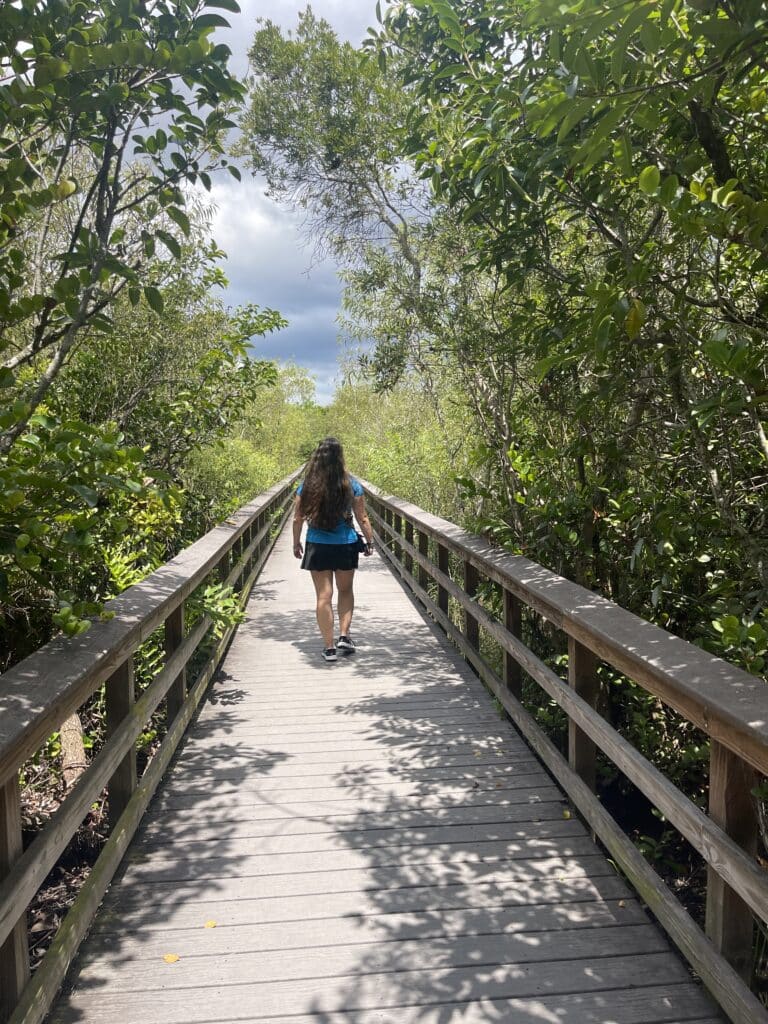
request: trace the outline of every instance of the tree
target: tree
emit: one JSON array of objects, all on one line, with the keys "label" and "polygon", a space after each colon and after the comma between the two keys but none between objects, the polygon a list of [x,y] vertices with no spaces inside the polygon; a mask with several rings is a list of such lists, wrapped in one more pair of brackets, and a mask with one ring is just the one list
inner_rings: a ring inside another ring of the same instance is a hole
[{"label": "tree", "polygon": [[[223,150],[223,134],[230,125],[226,108],[242,96],[242,87],[227,69],[228,47],[210,44],[210,32],[227,21],[207,8],[239,9],[233,0],[84,0],[74,5],[63,0],[28,0],[5,8],[0,31],[0,64],[4,81],[0,93],[2,210],[0,229],[0,386],[14,388],[14,403],[0,426],[0,452],[7,454],[46,395],[84,331],[110,332],[110,304],[125,289],[134,305],[142,298],[157,309],[162,301],[150,267],[158,240],[175,258],[181,254],[175,231],[190,232],[183,186],[199,182],[210,189],[210,170],[228,163]],[[26,370],[14,386],[16,372]]]},{"label": "tree", "polygon": [[[766,127],[752,115],[766,87],[761,54],[768,26],[760,3],[553,3],[457,3],[423,0],[389,7],[378,46],[415,93],[405,148],[435,189],[474,228],[479,264],[504,273],[509,291],[532,298],[537,337],[521,317],[510,333],[519,354],[534,360],[540,403],[555,411],[564,429],[558,446],[580,483],[584,520],[573,523],[573,550],[591,551],[588,579],[627,600],[614,555],[623,550],[650,583],[646,610],[658,610],[685,632],[702,612],[701,591],[748,622],[768,596],[760,491],[765,486],[768,455],[761,413],[767,388],[765,303],[766,185],[762,164]],[[708,565],[716,552],[720,564],[705,582],[686,566]],[[666,482],[661,491],[643,486],[649,480]],[[751,582],[740,580],[745,558]]]},{"label": "tree", "polygon": [[253,77],[248,96],[249,106],[241,120],[242,135],[237,151],[246,156],[253,170],[264,174],[271,193],[282,201],[298,205],[307,211],[307,231],[319,246],[350,256],[363,241],[383,238],[409,253],[409,219],[425,215],[426,191],[406,173],[398,152],[396,127],[405,108],[402,89],[382,76],[377,65],[347,43],[340,43],[327,21],[316,19],[309,7],[299,15],[296,34],[284,34],[273,22],[260,20],[249,55]]}]

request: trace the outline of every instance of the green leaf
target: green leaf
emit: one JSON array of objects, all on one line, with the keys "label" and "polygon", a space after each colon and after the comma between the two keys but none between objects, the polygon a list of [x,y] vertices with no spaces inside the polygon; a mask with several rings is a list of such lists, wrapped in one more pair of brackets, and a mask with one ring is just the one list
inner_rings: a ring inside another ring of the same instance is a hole
[{"label": "green leaf", "polygon": [[654,165],[648,165],[643,170],[638,177],[638,184],[641,191],[647,194],[653,194],[658,190],[660,182],[660,172],[658,166]]},{"label": "green leaf", "polygon": [[557,144],[562,144],[566,137],[577,124],[585,117],[589,115],[593,116],[605,105],[602,101],[596,104],[594,98],[587,98],[574,101],[562,121],[556,138]]},{"label": "green leaf", "polygon": [[171,219],[180,227],[186,236],[189,236],[191,229],[191,225],[188,217],[185,212],[177,207],[169,206],[166,210],[166,212]]},{"label": "green leaf", "polygon": [[182,254],[182,250],[180,245],[176,238],[168,232],[158,229],[157,236],[176,259],[180,259]]},{"label": "green leaf", "polygon": [[206,30],[216,28],[230,28],[230,22],[220,15],[211,13],[206,13],[195,19],[194,26],[196,30]]},{"label": "green leaf", "polygon": [[631,177],[633,170],[633,164],[632,160],[633,154],[631,140],[625,131],[618,139],[615,148],[615,152],[617,163],[625,177]]},{"label": "green leaf", "polygon": [[74,484],[70,486],[70,490],[74,492],[82,498],[89,507],[95,507],[98,502],[99,496],[97,491],[86,485]]},{"label": "green leaf", "polygon": [[150,307],[157,313],[160,314],[163,312],[164,304],[161,292],[155,286],[145,286],[143,290],[145,298]]},{"label": "green leaf", "polygon": [[661,202],[666,205],[672,202],[676,197],[679,186],[679,181],[676,174],[670,174],[665,179],[661,187],[659,195]]},{"label": "green leaf", "polygon": [[15,555],[15,561],[22,569],[29,570],[37,568],[41,563],[41,559],[37,554],[25,552],[20,552]]},{"label": "green leaf", "polygon": [[646,318],[646,309],[644,304],[639,299],[633,298],[624,322],[626,331],[630,340],[635,340],[639,335]]},{"label": "green leaf", "polygon": [[235,13],[240,13],[241,9],[236,0],[206,0],[206,6],[216,8],[223,9]]}]

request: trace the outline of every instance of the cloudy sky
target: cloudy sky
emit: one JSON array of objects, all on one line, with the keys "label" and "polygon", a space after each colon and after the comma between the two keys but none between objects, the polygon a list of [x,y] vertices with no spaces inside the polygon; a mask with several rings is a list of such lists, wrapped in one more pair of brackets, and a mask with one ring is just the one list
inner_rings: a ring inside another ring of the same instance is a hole
[{"label": "cloudy sky", "polygon": [[[230,306],[251,302],[278,309],[291,324],[287,329],[256,343],[254,353],[260,357],[295,362],[308,368],[316,378],[318,402],[330,400],[338,370],[339,343],[336,319],[340,305],[340,288],[332,262],[313,262],[311,246],[307,248],[300,236],[300,215],[265,198],[262,185],[246,172],[240,185],[227,174],[214,183],[213,198],[216,208],[213,224],[213,236],[228,256],[224,269],[231,283],[224,299]],[[296,26],[298,12],[306,6],[306,0],[239,0],[242,14],[225,14],[233,28],[217,34],[216,39],[227,43],[233,51],[232,70],[241,75],[247,71],[247,52],[259,17],[266,17],[288,29]],[[365,37],[367,26],[375,24],[375,0],[311,0],[312,11],[329,22],[340,37],[357,44]]]}]

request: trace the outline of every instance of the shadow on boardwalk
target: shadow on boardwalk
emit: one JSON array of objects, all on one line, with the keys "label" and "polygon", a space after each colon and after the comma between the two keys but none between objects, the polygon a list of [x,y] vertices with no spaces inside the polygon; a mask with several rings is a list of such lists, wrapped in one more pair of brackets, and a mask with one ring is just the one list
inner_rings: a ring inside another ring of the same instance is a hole
[{"label": "shadow on boardwalk", "polygon": [[[359,653],[329,666],[319,662],[308,594],[287,601],[286,588],[297,588],[287,571],[267,576],[204,710],[158,796],[85,951],[73,997],[63,1002],[51,1021],[125,1024],[243,1022],[282,1024],[570,1024],[712,1023],[715,1013],[578,821],[565,816],[562,796],[514,730],[497,716],[483,688],[441,638],[422,621],[380,564],[365,569],[382,587],[357,606]],[[178,954],[180,961],[166,965],[164,954]]]}]

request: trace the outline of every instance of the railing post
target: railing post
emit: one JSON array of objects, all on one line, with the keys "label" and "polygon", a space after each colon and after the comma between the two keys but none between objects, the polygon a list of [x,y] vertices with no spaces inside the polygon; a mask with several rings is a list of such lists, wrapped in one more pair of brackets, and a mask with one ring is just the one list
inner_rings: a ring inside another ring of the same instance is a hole
[{"label": "railing post", "polygon": [[[429,536],[425,533],[419,530],[418,535],[418,549],[420,554],[427,558],[429,553]],[[429,580],[429,574],[426,568],[420,564],[418,571],[418,580],[421,587],[426,590]]]},{"label": "railing post", "polygon": [[[399,514],[395,513],[393,515],[393,528],[398,536],[402,535],[402,518]],[[394,556],[398,562],[402,561],[402,546],[395,540],[394,547]]]},{"label": "railing post", "polygon": [[[712,738],[710,753],[709,816],[752,857],[756,854],[758,837],[758,822],[751,791],[755,783],[755,773],[738,755]],[[746,982],[750,983],[753,967],[753,942],[754,920],[749,907],[720,877],[710,865],[708,872],[706,913],[706,933],[716,948]]]},{"label": "railing post", "polygon": [[[185,633],[184,622],[184,601],[168,616],[165,622],[164,633],[164,642],[166,661],[183,642]],[[186,667],[184,667],[168,689],[166,704],[166,720],[169,727],[183,706],[186,698]]]},{"label": "railing post", "polygon": [[[27,923],[25,912],[6,940],[0,947],[0,1022],[8,1021],[29,978]],[[18,775],[14,774],[0,789],[0,880],[5,878],[22,853],[21,805]]]},{"label": "railing post", "polygon": [[[106,738],[109,739],[131,711],[135,700],[134,666],[132,655],[107,679],[105,686],[106,722]],[[123,758],[108,782],[109,818],[110,827],[114,828],[136,788],[137,782],[136,751],[133,743],[130,749]]]},{"label": "railing post", "polygon": [[[479,650],[480,642],[479,626],[477,620],[464,608],[464,634],[472,649]],[[479,574],[477,568],[468,560],[464,560],[464,589],[466,594],[472,598],[476,595],[479,583]]]},{"label": "railing post", "polygon": [[[413,546],[414,534],[414,528],[412,522],[406,519],[405,524],[405,540]],[[404,556],[404,562],[406,570],[411,574],[413,574],[413,558],[407,551]]]},{"label": "railing post", "polygon": [[[504,609],[504,623],[506,628],[515,638],[520,639],[521,635],[521,602],[505,587],[503,591]],[[519,701],[522,697],[522,674],[520,665],[509,653],[505,651],[504,662],[504,681],[511,695]]]},{"label": "railing post", "polygon": [[[437,564],[440,571],[447,576],[449,575],[449,553],[447,548],[438,542],[437,545]],[[448,597],[448,592],[442,585],[438,584],[438,606],[443,613],[447,615],[449,606]]]},{"label": "railing post", "polygon": [[[598,690],[597,671],[597,660],[595,654],[569,635],[568,640],[568,682],[575,692],[592,707],[596,705]],[[596,744],[569,718],[568,737],[568,750],[570,766],[594,792],[596,782]]]},{"label": "railing post", "polygon": [[[256,522],[254,519],[244,533],[243,552],[247,552],[256,534]],[[242,580],[247,579],[253,566],[255,558],[256,552],[252,551],[243,566]]]}]

